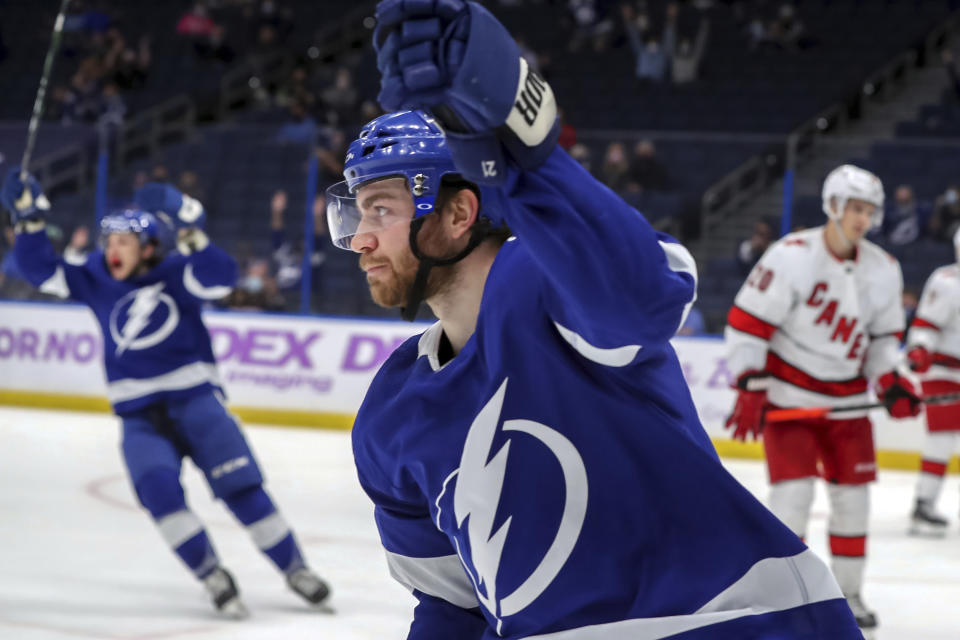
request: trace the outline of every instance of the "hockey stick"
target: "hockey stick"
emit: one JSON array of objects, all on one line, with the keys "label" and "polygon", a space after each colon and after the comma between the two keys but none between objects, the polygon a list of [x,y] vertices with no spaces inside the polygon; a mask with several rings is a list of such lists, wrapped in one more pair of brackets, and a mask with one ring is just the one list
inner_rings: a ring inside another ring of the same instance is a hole
[{"label": "hockey stick", "polygon": [[[768,423],[805,419],[824,418],[831,414],[861,411],[886,407],[885,403],[881,402],[869,403],[837,408],[830,407],[791,408],[770,410],[764,414],[764,421]],[[960,392],[922,397],[919,399],[925,404],[946,404],[960,401]]]},{"label": "hockey stick", "polygon": [[[29,171],[28,167],[35,143],[38,126],[43,113],[43,105],[48,82],[50,77],[56,52],[60,45],[66,10],[70,0],[62,0],[59,12],[54,25],[51,42],[47,51],[39,86],[34,103],[31,118],[29,122],[26,144],[20,166],[20,181],[25,182]],[[22,205],[27,208],[32,200],[30,189],[25,189],[20,199],[28,199]],[[20,207],[22,203],[18,201],[17,206]]]}]

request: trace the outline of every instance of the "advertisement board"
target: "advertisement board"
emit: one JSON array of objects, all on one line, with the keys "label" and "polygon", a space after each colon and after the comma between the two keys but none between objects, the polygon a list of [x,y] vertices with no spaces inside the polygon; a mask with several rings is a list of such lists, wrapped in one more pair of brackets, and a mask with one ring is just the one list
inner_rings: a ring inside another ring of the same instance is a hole
[{"label": "advertisement board", "polygon": [[[348,429],[375,372],[392,351],[407,338],[424,330],[429,325],[390,321],[258,313],[210,311],[204,314],[231,410],[246,421]],[[109,410],[101,360],[102,338],[92,314],[86,307],[71,304],[0,302],[0,403],[72,409]],[[722,455],[757,457],[763,455],[758,443],[732,443],[722,426],[735,401],[723,341],[715,337],[674,339],[674,343],[701,419]],[[914,469],[923,445],[923,419],[892,421],[881,411],[874,413],[875,437],[882,465]]]}]

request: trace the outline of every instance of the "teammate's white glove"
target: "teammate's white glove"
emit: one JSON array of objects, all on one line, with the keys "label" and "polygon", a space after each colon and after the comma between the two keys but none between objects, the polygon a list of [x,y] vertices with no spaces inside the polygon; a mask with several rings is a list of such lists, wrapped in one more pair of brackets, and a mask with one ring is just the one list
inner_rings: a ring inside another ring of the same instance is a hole
[{"label": "teammate's white glove", "polygon": [[20,166],[15,166],[8,171],[0,191],[0,201],[5,209],[9,211],[14,225],[23,222],[42,220],[42,216],[50,209],[50,202],[43,193],[40,184],[32,174],[28,174],[25,182],[20,179]]},{"label": "teammate's white glove", "polygon": [[524,169],[531,169],[543,162],[552,150],[559,135],[559,124],[554,96],[549,86],[520,56],[519,48],[504,27],[485,9],[477,3],[460,0],[381,0],[377,7],[377,26],[374,36],[378,67],[382,73],[379,100],[385,110],[424,109],[433,115],[443,127],[457,168],[468,179],[481,184],[501,184],[506,176],[506,159]]},{"label": "teammate's white glove", "polygon": [[176,229],[191,228],[203,229],[206,219],[206,215],[203,205],[197,200],[181,192],[170,184],[151,182],[138,189],[133,197],[137,207],[160,217],[166,217]]}]

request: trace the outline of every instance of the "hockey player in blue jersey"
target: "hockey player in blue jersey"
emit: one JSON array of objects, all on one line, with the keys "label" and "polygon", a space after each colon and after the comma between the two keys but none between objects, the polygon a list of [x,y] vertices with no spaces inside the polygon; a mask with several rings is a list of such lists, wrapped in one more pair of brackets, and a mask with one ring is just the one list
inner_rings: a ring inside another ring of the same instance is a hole
[{"label": "hockey player in blue jersey", "polygon": [[234,419],[224,408],[210,337],[199,314],[203,303],[223,297],[232,289],[236,276],[235,260],[211,243],[203,230],[206,215],[200,203],[170,186],[152,182],[136,193],[136,207],[102,218],[101,247],[77,263],[56,256],[46,236],[44,218],[50,205],[32,175],[24,185],[16,167],[9,172],[0,193],[4,207],[10,211],[16,230],[15,257],[25,277],[42,291],[83,302],[91,308],[102,330],[109,400],[122,423],[122,454],[135,493],[158,527],[163,538],[210,593],[215,606],[225,617],[242,618],[248,614],[230,573],[223,568],[202,523],[188,507],[179,478],[182,458],[187,454],[206,477],[214,495],[222,500],[243,525],[259,548],[285,576],[289,588],[316,606],[329,596],[329,586],[307,567],[292,531],[262,486],[263,478],[253,454]]},{"label": "hockey player in blue jersey", "polygon": [[440,321],[396,349],[373,380],[354,424],[353,445],[360,483],[375,504],[375,516],[391,573],[418,598],[409,639],[696,640],[850,640],[862,637],[830,570],[723,468],[700,423],[670,340],[696,297],[696,268],[688,251],[664,235],[557,147],[556,107],[548,85],[526,66],[508,32],[481,6],[456,0],[387,0],[378,5],[375,35],[384,109],[426,109],[391,113],[368,123],[346,153],[345,181],[328,189],[328,224],[335,245],[357,252],[374,300],[413,318],[422,299]]}]

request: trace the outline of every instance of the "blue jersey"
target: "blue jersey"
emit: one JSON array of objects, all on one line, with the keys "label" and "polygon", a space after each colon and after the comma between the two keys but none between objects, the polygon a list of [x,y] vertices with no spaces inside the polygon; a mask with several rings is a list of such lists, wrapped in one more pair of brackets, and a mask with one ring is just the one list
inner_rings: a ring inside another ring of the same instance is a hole
[{"label": "blue jersey", "polygon": [[228,254],[211,244],[188,257],[173,251],[145,275],[118,281],[109,273],[102,250],[93,251],[82,261],[69,261],[56,255],[43,230],[18,234],[15,245],[16,260],[25,277],[43,292],[71,298],[90,306],[103,334],[105,368],[109,400],[118,414],[128,413],[168,398],[182,398],[221,387],[209,335],[201,317],[203,302],[220,298],[229,293],[236,279],[236,263]]},{"label": "blue jersey", "polygon": [[458,355],[444,364],[437,358],[443,330],[438,324],[403,344],[385,363],[372,383],[354,426],[353,445],[360,482],[375,504],[375,515],[391,573],[418,597],[410,639],[550,638],[558,640],[677,639],[850,639],[862,637],[829,569],[722,467],[698,417],[670,340],[696,296],[696,269],[690,254],[670,238],[654,231],[641,215],[586,173],[564,151],[556,150],[537,170],[511,176],[495,202],[516,234],[498,253],[485,283],[476,330]]}]

